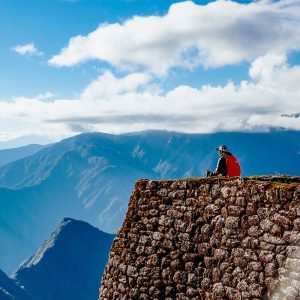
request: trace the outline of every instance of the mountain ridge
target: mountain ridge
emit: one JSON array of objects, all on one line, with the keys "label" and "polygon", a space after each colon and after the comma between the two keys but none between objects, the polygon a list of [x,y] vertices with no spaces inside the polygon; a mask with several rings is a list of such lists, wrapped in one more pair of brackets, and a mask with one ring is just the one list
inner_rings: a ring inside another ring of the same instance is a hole
[{"label": "mountain ridge", "polygon": [[1,149],[0,152],[0,166],[2,166],[20,159],[24,158],[33,154],[46,147],[48,147],[46,145],[32,144],[24,146],[15,148],[7,149]]}]

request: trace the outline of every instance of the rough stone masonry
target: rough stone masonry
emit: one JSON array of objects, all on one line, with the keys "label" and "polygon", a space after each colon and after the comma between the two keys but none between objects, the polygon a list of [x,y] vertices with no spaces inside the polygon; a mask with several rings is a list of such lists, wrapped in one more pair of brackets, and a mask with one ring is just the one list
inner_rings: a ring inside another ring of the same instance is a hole
[{"label": "rough stone masonry", "polygon": [[264,177],[228,179],[230,178],[204,178],[169,181],[160,181],[140,180],[136,184],[130,200],[127,215],[111,249],[109,261],[103,275],[99,299],[103,300],[120,299],[195,299],[299,299],[300,283],[300,179],[296,177]]}]

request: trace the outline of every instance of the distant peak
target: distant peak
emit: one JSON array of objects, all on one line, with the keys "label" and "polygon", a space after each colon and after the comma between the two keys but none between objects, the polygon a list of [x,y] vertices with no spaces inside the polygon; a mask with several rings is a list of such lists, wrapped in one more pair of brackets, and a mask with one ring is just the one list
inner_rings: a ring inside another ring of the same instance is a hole
[{"label": "distant peak", "polygon": [[63,218],[63,219],[61,223],[62,224],[72,222],[76,222],[77,220],[67,217]]}]

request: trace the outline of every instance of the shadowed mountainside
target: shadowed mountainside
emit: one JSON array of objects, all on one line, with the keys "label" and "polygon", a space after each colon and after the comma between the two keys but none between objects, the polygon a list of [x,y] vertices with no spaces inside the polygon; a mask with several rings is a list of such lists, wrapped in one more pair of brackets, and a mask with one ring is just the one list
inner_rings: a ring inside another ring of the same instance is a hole
[{"label": "shadowed mountainside", "polygon": [[85,299],[90,300],[96,299],[98,294],[99,284],[103,271],[108,259],[108,255],[114,236],[103,232],[85,222],[74,220],[66,217],[59,226],[43,244],[35,254],[20,266],[18,270],[12,276],[18,283],[26,288],[32,300],[51,300],[55,299],[60,300],[64,300],[68,299],[79,300]]},{"label": "shadowed mountainside", "polygon": [[4,273],[0,270],[0,299],[3,300],[30,300],[30,298],[26,291],[18,285],[10,278]]}]

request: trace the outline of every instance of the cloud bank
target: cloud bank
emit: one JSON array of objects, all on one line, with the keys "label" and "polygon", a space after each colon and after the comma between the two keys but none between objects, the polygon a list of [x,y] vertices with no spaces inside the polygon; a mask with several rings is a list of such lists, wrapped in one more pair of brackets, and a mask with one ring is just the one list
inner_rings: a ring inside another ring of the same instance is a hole
[{"label": "cloud bank", "polygon": [[40,95],[32,99],[24,98],[17,98],[12,102],[0,102],[0,110],[2,114],[0,125],[3,131],[0,136],[17,130],[22,134],[43,134],[53,138],[58,138],[86,131],[100,131],[117,133],[150,129],[163,129],[194,133],[206,133],[218,131],[261,131],[276,127],[300,130],[300,120],[297,116],[300,111],[300,66],[289,66],[285,56],[281,54],[271,53],[256,59],[250,66],[249,73],[251,80],[242,82],[236,85],[229,83],[223,86],[215,86],[207,85],[196,88],[188,86],[180,86],[164,94],[153,83],[153,77],[140,73],[135,73],[119,78],[110,72],[106,72],[90,83],[76,99],[54,99],[45,101],[45,98],[54,97],[50,94]]},{"label": "cloud bank", "polygon": [[[241,4],[224,0],[220,0],[204,5],[197,5],[190,1],[173,4],[165,16],[134,17],[121,24],[104,24],[86,36],[79,36],[72,38],[67,46],[49,60],[50,64],[57,66],[73,66],[89,60],[100,60],[112,65],[115,69],[105,71],[84,88],[74,99],[59,99],[49,92],[32,98],[19,97],[10,102],[0,101],[0,140],[28,134],[45,135],[52,139],[56,139],[82,132],[97,131],[116,133],[154,129],[160,129],[194,133],[207,133],[219,131],[264,131],[280,127],[288,129],[300,130],[300,65],[288,65],[287,56],[289,52],[300,50],[300,0],[273,1],[269,0],[256,1],[249,4]],[[236,84],[230,82],[222,86],[204,85],[197,88],[186,85],[180,85],[166,92],[158,80],[162,74],[167,78],[169,70],[175,67],[194,68],[200,65],[209,68],[237,64],[243,61],[249,61],[249,79]],[[33,45],[19,51],[24,54],[36,51]]]},{"label": "cloud bank", "polygon": [[165,16],[134,17],[121,24],[117,23],[111,24],[102,24],[94,31],[85,36],[80,35],[71,38],[67,46],[49,60],[50,64],[56,66],[73,66],[91,60],[100,60],[119,68],[143,68],[157,74],[164,74],[173,67],[193,68],[200,65],[207,67],[218,67],[235,64],[245,61],[251,62],[258,57],[267,54],[271,50],[283,54],[300,49],[300,4],[298,0],[273,1],[269,0],[259,1],[248,4],[240,4],[235,2],[219,0],[205,5],[198,5],[190,1],[173,4]]}]

